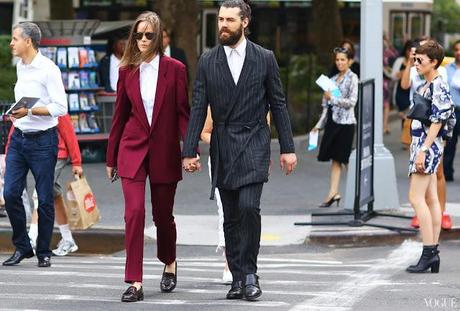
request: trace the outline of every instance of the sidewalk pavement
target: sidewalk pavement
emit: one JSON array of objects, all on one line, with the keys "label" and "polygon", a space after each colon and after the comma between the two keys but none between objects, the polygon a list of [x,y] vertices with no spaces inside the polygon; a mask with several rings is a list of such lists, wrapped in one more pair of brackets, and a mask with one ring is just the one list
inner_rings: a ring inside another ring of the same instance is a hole
[{"label": "sidewalk pavement", "polygon": [[[293,226],[294,222],[311,222],[311,214],[317,212],[342,211],[342,208],[321,209],[317,208],[327,194],[329,184],[330,164],[316,161],[316,151],[306,152],[307,136],[295,137],[296,150],[298,161],[297,169],[291,176],[284,176],[279,167],[279,147],[277,139],[272,141],[272,157],[273,165],[269,183],[265,185],[261,203],[262,223],[262,245],[317,244],[328,246],[357,246],[396,243],[414,235],[400,234],[384,229],[372,227],[328,226]],[[178,184],[175,206],[175,212],[178,234],[178,245],[217,245],[217,209],[215,201],[209,200],[210,188],[207,164],[208,146],[201,146],[203,171],[193,174],[184,174],[184,180]],[[106,179],[104,163],[84,164],[85,174],[95,194],[101,214],[101,221],[91,229],[84,231],[78,231],[74,234],[81,252],[110,253],[123,248],[124,230],[124,204],[120,182],[112,184]],[[403,150],[399,141],[400,131],[400,120],[393,116],[391,124],[391,134],[384,137],[385,146],[392,152],[395,162],[400,204],[392,211],[411,216],[413,212],[408,203],[407,196],[409,184],[407,176],[408,151]],[[460,173],[455,181],[447,184],[447,210],[452,215],[455,228],[448,233],[443,233],[444,238],[460,238],[460,191],[457,190],[460,184]],[[0,251],[11,250],[9,221],[0,217]],[[409,227],[410,220],[402,220],[385,217],[379,217],[370,221],[374,223]],[[154,239],[155,235],[150,208],[147,205],[145,237]],[[346,174],[342,174],[340,190],[344,197]],[[63,181],[72,180],[70,167],[63,174]],[[28,191],[32,193],[33,179],[29,176],[30,181]],[[455,162],[456,171],[460,172],[460,159]],[[332,221],[336,220],[323,217],[314,221]],[[149,192],[147,188],[146,193],[146,204],[150,203]],[[351,220],[350,216],[338,220]],[[58,240],[57,232],[54,243]]]}]

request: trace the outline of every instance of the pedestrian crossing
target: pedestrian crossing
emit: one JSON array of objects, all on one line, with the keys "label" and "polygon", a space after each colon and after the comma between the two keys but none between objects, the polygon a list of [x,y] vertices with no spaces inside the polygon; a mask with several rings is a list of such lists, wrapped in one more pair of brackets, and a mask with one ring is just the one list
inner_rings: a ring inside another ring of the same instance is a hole
[{"label": "pedestrian crossing", "polygon": [[[157,310],[242,310],[323,310],[352,310],[350,306],[337,304],[335,309],[330,309],[336,298],[341,299],[349,281],[361,277],[365,284],[354,283],[358,286],[382,286],[388,284],[388,279],[376,277],[377,271],[373,267],[386,264],[385,258],[355,261],[340,261],[321,256],[304,255],[298,254],[291,256],[287,255],[259,256],[259,275],[263,294],[260,300],[256,302],[226,300],[225,295],[230,287],[222,284],[223,258],[217,256],[178,258],[178,286],[173,293],[160,293],[159,286],[163,266],[160,262],[153,260],[144,260],[144,301],[130,304],[120,302],[121,293],[127,288],[123,282],[124,270],[124,257],[85,257],[73,256],[53,258],[50,269],[37,268],[35,259],[24,260],[20,265],[12,267],[0,267],[0,310],[123,310],[131,308],[135,310],[152,310],[152,305]],[[309,302],[318,302],[316,306]],[[1,261],[7,256],[0,256]],[[373,272],[366,275],[366,271]]]}]

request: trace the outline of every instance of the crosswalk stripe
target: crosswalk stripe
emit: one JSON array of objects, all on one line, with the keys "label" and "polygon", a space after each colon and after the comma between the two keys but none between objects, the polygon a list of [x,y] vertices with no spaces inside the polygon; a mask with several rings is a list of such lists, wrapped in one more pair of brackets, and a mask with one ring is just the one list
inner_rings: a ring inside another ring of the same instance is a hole
[{"label": "crosswalk stripe", "polygon": [[[184,305],[193,306],[214,306],[218,305],[223,306],[244,306],[260,308],[277,308],[291,305],[281,301],[258,301],[257,303],[247,302],[243,300],[232,301],[226,300],[214,300],[210,301],[202,300],[198,301],[182,300],[162,299],[150,300],[152,297],[145,297],[150,299],[135,303],[140,305],[144,304],[153,305],[177,305],[186,306]],[[2,294],[0,298],[4,299],[44,301],[68,301],[70,302],[77,301],[113,303],[122,303],[117,299],[108,299],[104,297],[75,295],[57,295],[35,294],[30,294],[22,296],[18,296],[17,294]]]}]

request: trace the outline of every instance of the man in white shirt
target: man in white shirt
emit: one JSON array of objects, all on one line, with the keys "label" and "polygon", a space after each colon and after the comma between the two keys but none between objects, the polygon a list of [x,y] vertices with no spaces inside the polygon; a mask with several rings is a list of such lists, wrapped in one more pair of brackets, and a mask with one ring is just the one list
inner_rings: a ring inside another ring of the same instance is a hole
[{"label": "man in white shirt", "polygon": [[163,28],[163,42],[164,53],[165,55],[173,58],[180,61],[181,62],[186,66],[187,72],[187,76],[188,74],[188,65],[186,55],[184,50],[180,48],[171,45],[171,32],[168,28]]},{"label": "man in white shirt", "polygon": [[38,225],[38,233],[36,253],[39,267],[49,267],[51,254],[50,245],[54,222],[54,208],[53,195],[54,171],[57,159],[58,147],[58,138],[57,131],[58,117],[67,114],[67,104],[65,90],[63,85],[59,68],[50,60],[42,55],[38,49],[41,37],[40,28],[35,24],[26,22],[13,27],[12,39],[10,45],[13,55],[20,58],[17,67],[17,82],[15,86],[15,98],[17,102],[23,97],[34,97],[40,99],[31,109],[21,108],[13,111],[11,116],[13,121],[14,129],[9,147],[7,151],[4,196],[6,208],[13,231],[12,241],[16,248],[14,254],[2,264],[8,266],[19,264],[24,258],[29,258],[34,256],[26,228],[26,217],[21,197],[23,191],[25,187],[27,172],[31,171],[35,179],[39,202],[38,211],[39,216]]}]

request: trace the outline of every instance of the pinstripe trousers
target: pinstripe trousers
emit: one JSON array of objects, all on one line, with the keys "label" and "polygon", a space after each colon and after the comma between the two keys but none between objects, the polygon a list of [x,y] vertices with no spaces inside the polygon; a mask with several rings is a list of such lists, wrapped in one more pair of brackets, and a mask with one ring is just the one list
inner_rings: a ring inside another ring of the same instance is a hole
[{"label": "pinstripe trousers", "polygon": [[229,267],[234,281],[244,281],[247,274],[253,274],[257,272],[257,257],[259,252],[261,229],[260,202],[263,187],[263,183],[256,183],[244,186],[236,190],[219,189],[224,211],[224,228],[226,247],[226,255]]}]

